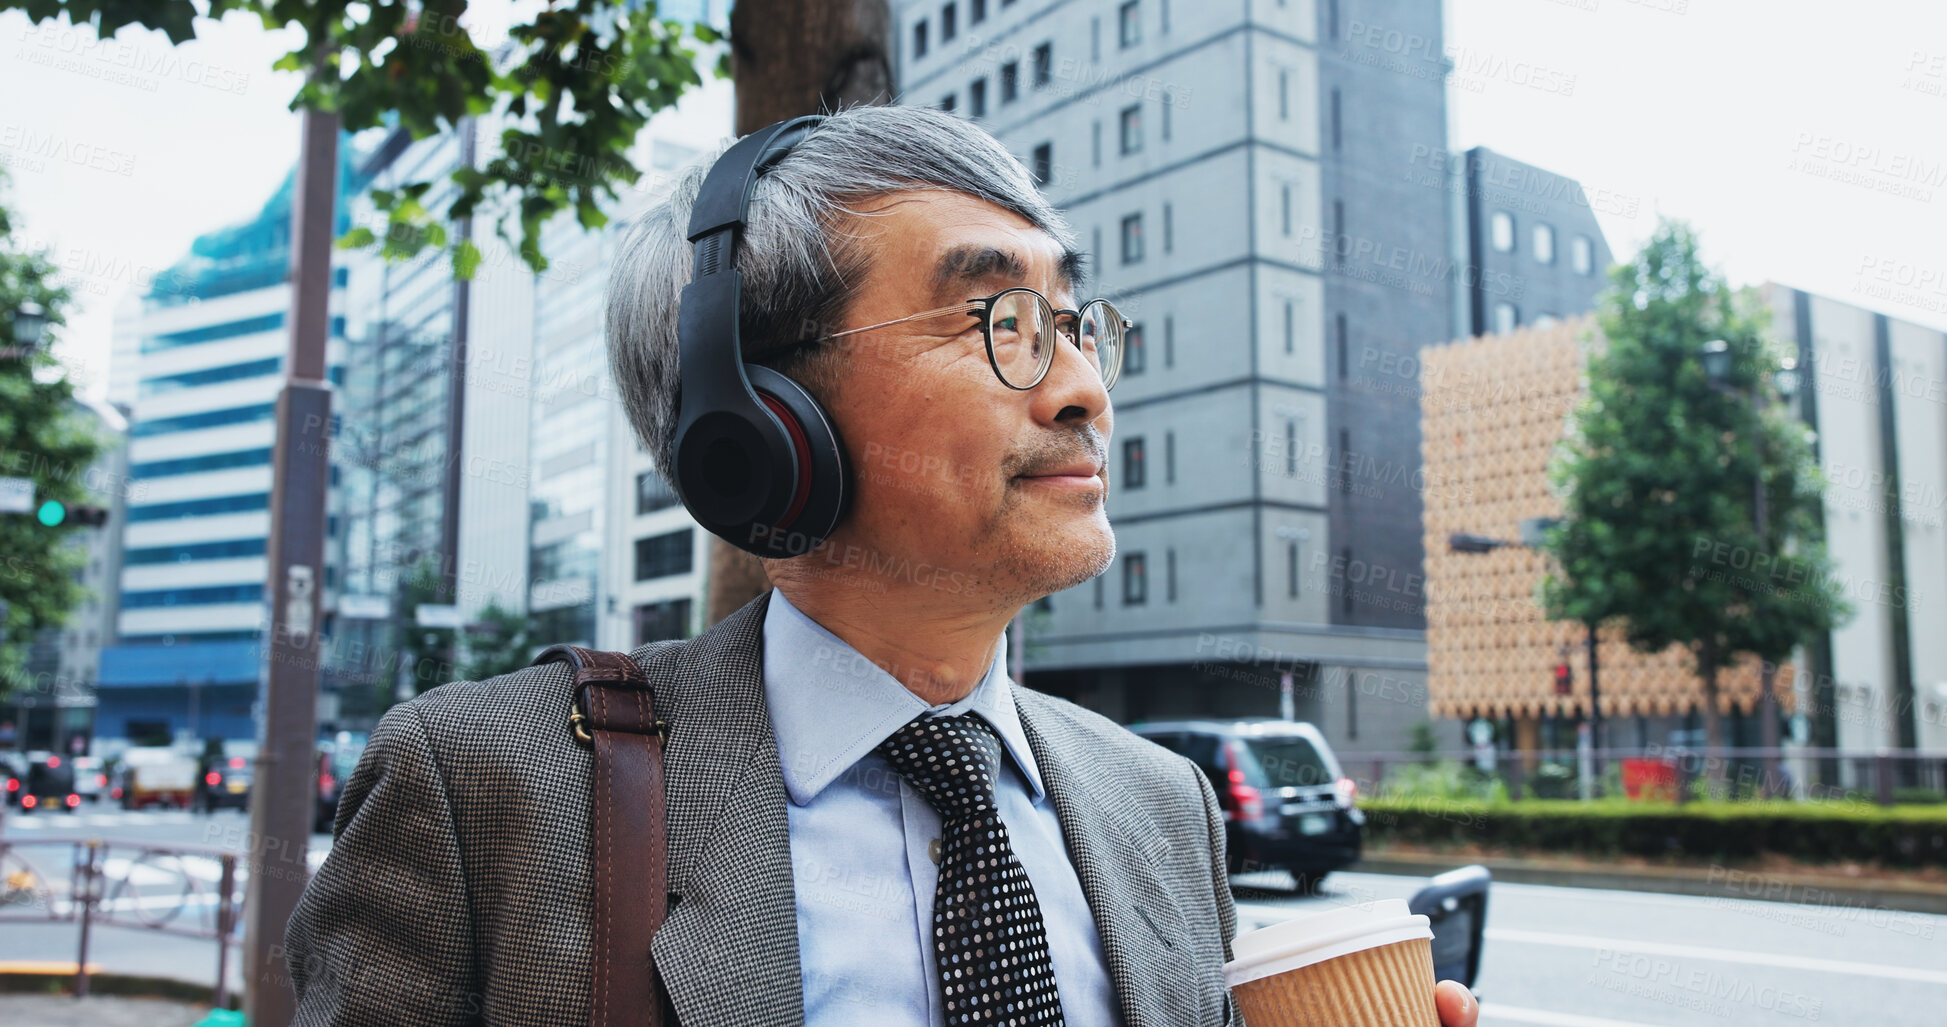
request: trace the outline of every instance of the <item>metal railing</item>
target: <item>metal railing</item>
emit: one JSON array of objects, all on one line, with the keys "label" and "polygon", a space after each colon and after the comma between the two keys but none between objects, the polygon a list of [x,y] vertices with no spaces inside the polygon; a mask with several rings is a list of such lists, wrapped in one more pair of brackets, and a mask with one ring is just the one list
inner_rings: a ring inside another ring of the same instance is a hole
[{"label": "metal railing", "polygon": [[131,928],[218,943],[213,1004],[220,1009],[229,1006],[229,960],[241,920],[243,900],[238,853],[220,848],[102,840],[94,837],[7,837],[0,817],[0,923],[74,923],[79,927],[74,989],[77,998],[89,992],[89,956],[93,930],[97,926]]},{"label": "metal railing", "polygon": [[1684,802],[1704,796],[1724,800],[1783,799],[1888,805],[1919,801],[1947,802],[1947,751],[1888,750],[1868,751],[1798,747],[1794,748],[1650,746],[1646,747],[1473,751],[1340,753],[1342,769],[1358,783],[1360,795],[1417,794],[1444,786],[1472,788],[1482,797],[1531,798],[1595,798],[1619,795]]}]

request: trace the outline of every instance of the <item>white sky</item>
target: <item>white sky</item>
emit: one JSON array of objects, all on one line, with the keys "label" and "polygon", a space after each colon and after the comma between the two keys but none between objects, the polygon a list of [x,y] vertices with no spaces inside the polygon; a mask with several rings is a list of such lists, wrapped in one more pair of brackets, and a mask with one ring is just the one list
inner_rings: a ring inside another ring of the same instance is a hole
[{"label": "white sky", "polygon": [[[1661,213],[1689,219],[1702,234],[1707,255],[1741,285],[1770,279],[1947,329],[1947,3],[1932,0],[1446,0],[1448,51],[1459,67],[1450,83],[1451,149],[1481,145],[1582,181],[1593,193],[1636,204],[1637,216],[1599,215],[1612,248],[1621,256],[1641,245]],[[172,50],[160,34],[129,28],[104,47],[85,29],[34,29],[24,14],[10,10],[0,21],[0,156],[9,167],[22,236],[51,245],[59,262],[78,270],[79,304],[60,351],[85,390],[98,396],[105,386],[113,309],[145,276],[176,261],[196,235],[254,216],[296,158],[297,120],[286,108],[297,78],[267,69],[292,44],[245,15],[199,24],[199,40]],[[469,21],[504,20],[512,4],[478,3]]]}]

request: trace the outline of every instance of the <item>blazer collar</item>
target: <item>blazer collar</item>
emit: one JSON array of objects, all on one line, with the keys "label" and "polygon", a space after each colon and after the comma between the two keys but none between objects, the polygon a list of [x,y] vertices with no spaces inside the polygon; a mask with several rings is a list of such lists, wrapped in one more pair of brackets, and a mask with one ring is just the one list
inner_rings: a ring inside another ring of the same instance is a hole
[{"label": "blazer collar", "polygon": [[[761,652],[769,590],[714,627],[686,643],[640,648],[634,654],[648,674],[659,715],[672,724],[665,751],[668,818],[668,888],[674,904],[651,945],[657,965],[684,1027],[749,1027],[802,1024],[804,1016],[784,777],[763,688]],[[1095,920],[1126,1027],[1154,1027],[1197,1022],[1195,972],[1182,939],[1189,935],[1180,909],[1162,879],[1170,844],[1106,760],[1089,760],[1090,734],[1050,698],[1024,688],[1012,692],[1018,715]]]}]

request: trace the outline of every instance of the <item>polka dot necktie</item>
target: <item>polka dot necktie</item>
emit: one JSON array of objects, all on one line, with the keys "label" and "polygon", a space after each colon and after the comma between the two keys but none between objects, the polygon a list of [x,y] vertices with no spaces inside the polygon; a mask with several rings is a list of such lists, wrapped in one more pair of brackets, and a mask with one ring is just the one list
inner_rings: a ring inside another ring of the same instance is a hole
[{"label": "polka dot necktie", "polygon": [[995,790],[1000,761],[1000,743],[990,726],[974,713],[950,717],[922,717],[910,722],[876,748],[909,783],[922,792],[943,818],[943,843],[935,898],[934,941],[947,1027],[965,1024],[1035,1027],[1064,1024],[1042,918],[1030,881],[1015,854],[997,808]]}]

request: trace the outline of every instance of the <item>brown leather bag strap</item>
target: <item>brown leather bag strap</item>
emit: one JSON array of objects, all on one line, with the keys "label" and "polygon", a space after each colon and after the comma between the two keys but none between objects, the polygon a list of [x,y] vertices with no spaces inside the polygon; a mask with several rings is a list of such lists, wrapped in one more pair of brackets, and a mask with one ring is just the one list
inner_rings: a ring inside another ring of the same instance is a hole
[{"label": "brown leather bag strap", "polygon": [[594,881],[591,1027],[664,1026],[665,991],[654,964],[650,941],[665,918],[667,866],[663,747],[669,726],[655,716],[652,693],[642,668],[626,654],[558,644],[540,653],[534,663],[564,662],[575,670],[574,699],[568,725],[576,740],[594,752],[590,815],[591,867]]}]

